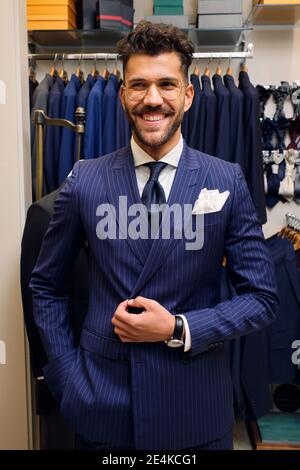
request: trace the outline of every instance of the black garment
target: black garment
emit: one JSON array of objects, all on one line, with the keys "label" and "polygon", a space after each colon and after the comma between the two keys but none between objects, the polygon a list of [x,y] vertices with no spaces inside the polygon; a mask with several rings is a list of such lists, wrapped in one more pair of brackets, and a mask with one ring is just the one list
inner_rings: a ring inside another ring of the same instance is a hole
[{"label": "black garment", "polygon": [[34,92],[38,85],[38,82],[33,80],[29,79],[29,90],[30,106],[30,112],[32,108],[32,101]]},{"label": "black garment", "polygon": [[263,224],[267,221],[266,210],[266,204],[264,188],[262,149],[262,140],[260,122],[260,107],[258,91],[251,83],[247,72],[241,71],[239,75],[239,87],[244,95],[244,120],[245,142],[246,179],[249,189],[260,223]]},{"label": "black garment", "polygon": [[[52,215],[54,211],[54,204],[60,190],[56,190],[38,201],[31,205],[28,211],[22,240],[21,255],[21,285],[24,316],[30,349],[30,356],[33,374],[36,379],[44,374],[42,370],[47,363],[47,357],[34,321],[32,303],[32,295],[29,286],[30,277],[39,253],[43,238],[47,230]],[[62,426],[62,419],[59,415],[57,406],[44,380],[35,380],[36,413],[45,416],[45,420],[41,419],[41,431],[47,434],[40,437],[44,449],[61,448],[67,448],[67,443],[72,441],[72,437],[58,431]],[[88,252],[86,245],[79,253],[75,263],[72,278],[70,282],[71,320],[75,342],[78,343],[84,317],[88,307],[88,268],[87,264]]]}]

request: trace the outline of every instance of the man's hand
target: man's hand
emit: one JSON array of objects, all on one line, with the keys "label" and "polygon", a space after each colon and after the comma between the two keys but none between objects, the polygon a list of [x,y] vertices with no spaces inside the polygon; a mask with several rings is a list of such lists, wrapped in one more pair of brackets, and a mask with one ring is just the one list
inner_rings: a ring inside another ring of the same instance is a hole
[{"label": "man's hand", "polygon": [[[114,331],[119,337],[122,342],[155,342],[164,341],[170,337],[173,333],[175,325],[175,317],[156,301],[139,296],[135,299],[126,300],[119,304],[112,319],[112,322],[114,326]],[[134,314],[128,313],[127,308],[130,307],[141,307],[145,310],[139,314]]]}]

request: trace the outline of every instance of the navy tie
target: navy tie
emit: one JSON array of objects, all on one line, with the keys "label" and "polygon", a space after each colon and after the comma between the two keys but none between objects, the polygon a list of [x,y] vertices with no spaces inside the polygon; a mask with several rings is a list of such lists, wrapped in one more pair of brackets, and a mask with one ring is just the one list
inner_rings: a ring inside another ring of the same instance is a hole
[{"label": "navy tie", "polygon": [[149,214],[151,211],[151,204],[161,204],[166,203],[166,199],[163,187],[161,185],[158,180],[161,170],[168,164],[161,162],[152,162],[146,164],[150,169],[150,176],[144,188],[141,198],[142,202],[146,207]]}]

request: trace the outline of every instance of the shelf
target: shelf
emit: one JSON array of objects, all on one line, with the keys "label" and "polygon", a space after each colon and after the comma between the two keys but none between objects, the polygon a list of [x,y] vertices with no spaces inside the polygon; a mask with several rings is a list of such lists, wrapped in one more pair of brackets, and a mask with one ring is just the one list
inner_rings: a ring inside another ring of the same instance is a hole
[{"label": "shelf", "polygon": [[[125,30],[66,30],[28,31],[29,52],[34,53],[79,53],[99,53],[103,52],[112,53],[116,51],[116,43],[129,32]],[[193,42],[197,50],[236,51],[242,50],[241,38],[243,37],[244,32],[252,28],[249,27],[245,28],[233,29],[229,28],[217,29],[198,29],[194,28],[184,29],[188,36]]]},{"label": "shelf", "polygon": [[299,23],[300,19],[300,2],[297,4],[260,4],[254,5],[250,15],[249,21],[251,22],[254,28],[254,30],[256,25],[266,26],[277,25],[296,27],[300,25]]}]

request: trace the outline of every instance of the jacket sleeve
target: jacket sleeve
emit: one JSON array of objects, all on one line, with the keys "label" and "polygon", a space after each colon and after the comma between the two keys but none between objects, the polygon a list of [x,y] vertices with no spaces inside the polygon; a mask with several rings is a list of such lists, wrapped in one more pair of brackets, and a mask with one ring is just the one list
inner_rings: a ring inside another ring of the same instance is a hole
[{"label": "jacket sleeve", "polygon": [[77,253],[84,243],[86,237],[84,231],[80,215],[78,200],[78,181],[81,162],[77,162],[74,167],[72,174],[68,177],[55,202],[54,213],[42,244],[40,252],[29,284],[32,291],[34,319],[39,331],[49,362],[75,350],[69,312],[69,291],[71,279],[71,273]]},{"label": "jacket sleeve", "polygon": [[275,283],[275,278],[273,265],[246,183],[239,165],[236,165],[233,201],[225,239],[225,253],[227,260],[227,264],[231,281],[236,290],[237,295],[231,299],[220,303],[213,307],[184,312],[190,328],[192,349],[185,354],[193,356],[222,345],[226,341],[248,334],[266,326],[274,320],[278,301]]}]

